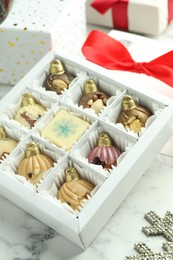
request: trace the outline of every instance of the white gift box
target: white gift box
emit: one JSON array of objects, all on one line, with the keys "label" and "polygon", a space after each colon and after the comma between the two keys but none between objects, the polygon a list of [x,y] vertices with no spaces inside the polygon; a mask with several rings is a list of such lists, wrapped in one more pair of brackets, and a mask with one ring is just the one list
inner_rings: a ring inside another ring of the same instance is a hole
[{"label": "white gift box", "polygon": [[[16,148],[3,162],[0,166],[0,193],[8,199],[34,216],[83,249],[87,248],[140,178],[172,133],[173,127],[173,108],[170,99],[160,94],[151,96],[133,89],[126,84],[120,83],[108,75],[108,71],[80,57],[61,51],[51,51],[0,101],[1,107],[1,116],[4,125],[15,129],[17,127],[24,135]],[[85,132],[81,138],[75,143],[69,152],[57,147],[48,140],[41,136],[41,131],[50,119],[62,108],[74,114],[90,123],[90,127]],[[65,102],[65,98],[71,90],[76,88],[76,93],[80,91],[81,82],[86,75],[92,78],[97,78],[103,90],[109,84],[117,89],[117,91],[113,91],[114,99],[110,105],[105,108],[103,112],[98,117],[94,116],[90,111],[83,110],[74,104]],[[38,187],[34,187],[27,182],[24,178],[20,178],[16,173],[16,169],[21,159],[25,145],[29,142],[29,140],[35,141],[46,154],[55,160],[54,167],[50,169]],[[140,137],[128,132],[123,128],[119,128],[113,120],[119,112],[121,99],[126,94],[133,95],[139,102],[152,110],[154,117],[151,124],[144,128]],[[83,207],[80,212],[73,211],[67,204],[62,204],[56,197],[57,192],[64,181],[64,171],[69,166],[73,166],[77,169],[81,176],[94,184],[95,188],[83,203]],[[98,134],[103,131],[107,131],[112,137],[113,141],[122,152],[122,154],[117,166],[112,168],[108,174],[98,165],[90,165],[87,160],[87,154],[89,150],[95,146]],[[42,86],[43,79],[46,75],[46,71],[51,61],[56,58],[60,59],[68,68],[73,68],[77,76],[80,70],[80,77],[72,83],[69,90],[65,91],[61,96],[56,96],[47,91],[47,96]],[[12,112],[18,108],[20,95],[28,90],[32,91],[39,102],[47,107],[45,114],[32,129],[27,131],[14,123]]]},{"label": "white gift box", "polygon": [[14,0],[9,13],[7,17],[0,26],[0,83],[12,85],[16,84],[48,51],[56,46],[60,49],[66,49],[71,52],[78,53],[86,34],[85,1],[71,0],[60,1],[54,0],[50,2],[45,0],[40,1],[30,0],[31,1]]},{"label": "white gift box", "polygon": [[[172,11],[172,0],[139,0],[141,1],[135,0],[129,0],[128,3],[127,12],[128,30],[134,32],[143,34],[156,35],[160,34],[165,30],[168,25],[168,20],[173,20],[173,14],[169,15],[168,6],[171,13]],[[113,21],[113,12],[112,7],[105,13],[103,15],[96,10],[91,5],[95,0],[87,0],[86,5],[87,22],[91,24],[99,25],[107,27],[114,28],[122,30],[123,28],[116,26]],[[120,23],[121,25],[122,15],[118,9],[114,16],[119,17]],[[122,3],[119,0],[118,3],[115,3],[113,9],[114,7],[116,11],[116,4],[117,6]],[[105,2],[107,1],[102,1]]]}]

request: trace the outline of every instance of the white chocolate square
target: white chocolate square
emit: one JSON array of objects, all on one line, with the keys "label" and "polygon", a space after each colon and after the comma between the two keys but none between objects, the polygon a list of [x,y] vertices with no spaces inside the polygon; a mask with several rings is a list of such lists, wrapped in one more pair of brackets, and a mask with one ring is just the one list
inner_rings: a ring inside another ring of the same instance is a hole
[{"label": "white chocolate square", "polygon": [[58,113],[41,132],[41,135],[48,139],[52,142],[59,147],[64,149],[66,150],[70,150],[76,141],[80,140],[79,139],[90,125],[89,123],[79,118],[71,113],[64,110],[60,110]]}]

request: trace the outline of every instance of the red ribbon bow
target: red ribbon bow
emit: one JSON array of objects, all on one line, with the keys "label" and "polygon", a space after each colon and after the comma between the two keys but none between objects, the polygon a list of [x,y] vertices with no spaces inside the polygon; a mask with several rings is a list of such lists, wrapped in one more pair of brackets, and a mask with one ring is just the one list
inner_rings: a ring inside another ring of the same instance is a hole
[{"label": "red ribbon bow", "polygon": [[128,0],[105,0],[107,1],[103,0],[95,0],[95,2],[94,0],[92,4],[91,2],[91,6],[96,9],[99,13],[103,14],[109,10],[111,8],[117,3],[119,2],[122,3],[127,3],[130,1]]},{"label": "red ribbon bow", "polygon": [[130,72],[143,73],[149,76],[154,77],[173,87],[173,50],[149,62],[137,62],[133,60],[130,54],[124,45],[120,42],[116,40],[104,33],[99,31],[93,30],[88,36],[83,46],[82,47],[82,51],[87,60],[88,60],[105,68],[113,70],[129,71]]},{"label": "red ribbon bow", "polygon": [[124,30],[128,30],[128,4],[129,0],[96,0],[91,3],[91,6],[96,9],[99,13],[103,14],[109,10],[111,7],[112,11],[112,18],[114,27],[117,28]]}]

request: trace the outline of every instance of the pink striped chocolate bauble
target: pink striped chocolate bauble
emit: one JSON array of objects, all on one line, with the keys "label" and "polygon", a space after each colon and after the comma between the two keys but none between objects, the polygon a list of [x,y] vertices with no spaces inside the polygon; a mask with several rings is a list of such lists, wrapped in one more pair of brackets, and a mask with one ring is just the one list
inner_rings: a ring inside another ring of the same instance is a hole
[{"label": "pink striped chocolate bauble", "polygon": [[103,168],[110,169],[112,165],[116,166],[117,164],[117,160],[121,153],[121,151],[116,147],[112,145],[110,137],[108,133],[104,132],[100,133],[102,134],[99,134],[98,142],[98,146],[97,146],[89,152],[88,156],[88,162],[91,163],[104,166],[103,167]]}]

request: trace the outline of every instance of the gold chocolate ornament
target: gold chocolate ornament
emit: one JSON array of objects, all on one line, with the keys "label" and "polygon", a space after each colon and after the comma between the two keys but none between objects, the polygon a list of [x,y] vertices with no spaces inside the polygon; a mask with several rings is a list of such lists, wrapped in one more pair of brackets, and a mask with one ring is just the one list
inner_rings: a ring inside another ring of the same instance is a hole
[{"label": "gold chocolate ornament", "polygon": [[106,103],[109,98],[109,97],[106,93],[99,91],[97,86],[94,80],[86,80],[84,86],[84,91],[85,95],[81,97],[80,101],[79,102],[79,106],[83,105],[83,108],[90,108],[94,109],[94,110],[97,114],[100,113],[104,106],[106,106]]},{"label": "gold chocolate ornament", "polygon": [[30,93],[25,93],[22,98],[21,106],[17,112],[15,116],[15,120],[19,122],[21,124],[28,128],[30,128],[34,127],[35,124],[38,119],[43,115],[46,110],[41,104],[37,104],[36,100],[33,97]]},{"label": "gold chocolate ornament", "polygon": [[27,144],[25,151],[25,156],[22,161],[21,161],[17,170],[17,173],[22,176],[23,176],[32,183],[35,184],[39,182],[42,178],[45,171],[52,167],[53,167],[53,162],[51,158],[50,158],[46,155],[41,153],[39,148],[38,147],[34,142],[29,142],[31,143]]},{"label": "gold chocolate ornament", "polygon": [[17,142],[14,140],[10,138],[8,138],[4,129],[5,128],[0,127],[0,163],[14,150],[17,145]]},{"label": "gold chocolate ornament", "polygon": [[54,91],[55,92],[59,95],[60,93],[61,95],[63,91],[69,87],[69,85],[74,78],[74,76],[65,71],[64,67],[60,60],[54,60],[50,63],[50,67],[49,71],[50,75],[48,75],[43,85],[43,88],[44,86],[46,90]]},{"label": "gold chocolate ornament", "polygon": [[142,127],[145,127],[145,124],[148,118],[152,115],[149,110],[143,107],[137,105],[132,97],[128,95],[127,95],[123,97],[122,102],[122,110],[119,115],[117,121],[117,123],[122,123],[127,131],[128,129],[134,131],[135,133],[139,133],[140,132]]},{"label": "gold chocolate ornament", "polygon": [[68,167],[65,173],[65,182],[61,187],[57,195],[57,197],[62,203],[66,203],[72,208],[79,211],[79,207],[80,207],[84,199],[87,199],[87,195],[90,195],[91,191],[94,189],[94,185],[92,184],[88,181],[80,178],[79,175],[79,174],[76,169],[72,167]]}]

